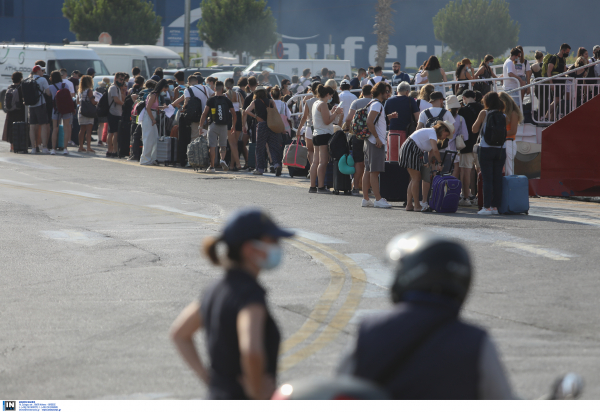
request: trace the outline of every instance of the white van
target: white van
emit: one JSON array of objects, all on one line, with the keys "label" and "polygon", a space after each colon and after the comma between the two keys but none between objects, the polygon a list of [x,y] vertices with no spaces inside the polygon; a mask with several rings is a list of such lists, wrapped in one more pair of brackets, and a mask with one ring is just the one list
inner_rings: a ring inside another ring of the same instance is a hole
[{"label": "white van", "polygon": [[78,70],[84,75],[88,68],[93,68],[96,72],[96,80],[110,74],[106,66],[94,50],[82,47],[72,47],[25,44],[2,44],[0,48],[0,101],[4,101],[5,90],[12,84],[11,77],[12,73],[16,71],[21,71],[24,78],[28,77],[37,60],[42,60],[46,62],[46,73],[49,74],[53,71],[63,68],[67,69],[69,76],[74,70]]},{"label": "white van", "polygon": [[136,66],[140,68],[141,74],[145,79],[149,79],[153,74],[155,69],[159,67],[166,69],[176,69],[183,68],[183,62],[179,54],[165,47],[149,45],[112,45],[89,42],[73,42],[72,44],[79,45],[73,47],[86,47],[95,51],[105,63],[111,74],[119,72],[131,73],[131,69]]},{"label": "white van", "polygon": [[352,76],[351,65],[350,60],[334,60],[302,59],[259,59],[252,62],[242,73],[247,74],[250,72],[259,73],[265,70],[273,72],[285,74],[291,77],[294,75],[301,77],[304,69],[309,68],[311,71],[311,76],[320,76],[321,69],[325,67],[331,71],[336,71],[336,78],[340,79],[347,75]]}]

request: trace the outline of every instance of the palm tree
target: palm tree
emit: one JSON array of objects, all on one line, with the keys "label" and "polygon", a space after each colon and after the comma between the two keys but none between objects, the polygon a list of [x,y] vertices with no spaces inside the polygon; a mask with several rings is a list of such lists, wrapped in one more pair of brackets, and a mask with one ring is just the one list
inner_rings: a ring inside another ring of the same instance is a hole
[{"label": "palm tree", "polygon": [[376,60],[377,64],[383,68],[385,63],[385,59],[388,51],[389,37],[394,32],[392,15],[395,11],[391,8],[395,0],[377,0],[376,13],[374,29],[375,29],[374,33],[377,34],[377,45]]}]

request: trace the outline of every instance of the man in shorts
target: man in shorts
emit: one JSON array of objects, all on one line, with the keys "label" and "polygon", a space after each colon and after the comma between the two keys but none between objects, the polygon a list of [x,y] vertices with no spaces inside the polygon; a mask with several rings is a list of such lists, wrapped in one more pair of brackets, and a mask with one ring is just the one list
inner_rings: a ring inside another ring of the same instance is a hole
[{"label": "man in shorts", "polygon": [[[360,190],[362,190],[362,182],[364,170],[364,142],[352,135],[351,141],[352,147],[352,153],[355,164],[355,171],[353,182],[353,187],[352,194],[359,195]],[[348,115],[346,118],[344,126],[344,130],[349,130],[353,118],[354,118],[356,111],[366,107],[368,103],[372,100],[372,85],[366,85],[362,87],[362,94],[364,97],[353,101],[349,108]]]},{"label": "man in shorts", "polygon": [[228,137],[228,129],[229,119],[228,114],[232,120],[231,125],[236,125],[236,113],[234,110],[233,103],[223,94],[224,88],[224,83],[218,80],[215,84],[215,95],[209,98],[206,103],[200,122],[200,134],[203,133],[203,125],[210,113],[211,122],[208,128],[208,139],[210,151],[210,167],[206,169],[206,173],[215,173],[215,165],[216,150],[217,144],[220,148],[220,164],[224,172],[229,169],[225,161]]},{"label": "man in shorts", "polygon": [[117,72],[114,79],[114,84],[109,87],[108,92],[108,102],[109,106],[108,121],[108,127],[109,127],[107,140],[108,142],[108,150],[105,157],[118,157],[118,132],[119,122],[122,116],[122,106],[126,96],[126,92],[125,73]]},{"label": "man in shorts", "polygon": [[43,76],[43,69],[39,65],[33,66],[32,75],[38,85],[39,97],[37,104],[27,106],[28,110],[28,122],[30,125],[30,138],[32,149],[31,154],[36,154],[36,133],[38,126],[41,128],[41,133],[43,152],[45,153],[49,153],[47,148],[49,128],[49,119],[45,101],[44,94],[51,96],[51,93],[48,82]]}]

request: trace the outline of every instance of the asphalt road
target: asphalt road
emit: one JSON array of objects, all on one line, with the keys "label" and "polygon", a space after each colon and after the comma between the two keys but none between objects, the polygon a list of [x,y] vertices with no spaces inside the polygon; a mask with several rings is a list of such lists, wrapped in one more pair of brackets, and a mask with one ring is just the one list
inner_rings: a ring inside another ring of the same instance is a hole
[{"label": "asphalt road", "polygon": [[[204,236],[218,233],[224,219],[240,206],[263,206],[282,225],[299,230],[296,239],[286,243],[283,266],[260,278],[269,292],[270,307],[283,333],[280,382],[296,378],[332,375],[342,355],[352,342],[361,317],[389,308],[390,270],[382,259],[386,243],[396,234],[413,229],[428,229],[460,239],[473,254],[476,268],[475,283],[462,315],[467,319],[489,329],[500,350],[516,392],[527,399],[545,395],[556,376],[573,370],[586,380],[584,398],[600,399],[598,314],[600,310],[598,275],[600,205],[559,199],[531,199],[531,215],[478,217],[475,208],[462,208],[454,215],[408,213],[396,206],[392,210],[362,209],[358,197],[308,194],[308,180],[221,172],[211,175],[164,167],[144,167],[128,162],[103,158],[103,149],[94,156],[74,154],[67,156],[9,154],[9,144],[0,143],[0,280],[3,298],[0,307],[0,391],[5,399],[194,399],[203,397],[207,391],[185,366],[168,338],[168,330],[176,315],[222,273],[203,258],[198,250]],[[205,356],[203,336],[196,340]]]}]

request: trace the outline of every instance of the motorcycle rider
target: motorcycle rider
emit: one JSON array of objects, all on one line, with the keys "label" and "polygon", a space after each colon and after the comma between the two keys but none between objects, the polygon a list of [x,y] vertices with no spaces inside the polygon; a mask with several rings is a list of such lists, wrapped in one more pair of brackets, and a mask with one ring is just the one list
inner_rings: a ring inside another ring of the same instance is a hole
[{"label": "motorcycle rider", "polygon": [[386,252],[388,258],[396,264],[394,281],[391,289],[392,297],[395,307],[387,313],[366,319],[361,323],[354,349],[341,365],[339,372],[368,380],[379,385],[388,391],[392,399],[515,399],[496,348],[487,332],[481,328],[465,323],[458,315],[467,295],[472,277],[472,264],[467,250],[457,242],[429,232],[417,231],[398,236],[389,243]]}]

